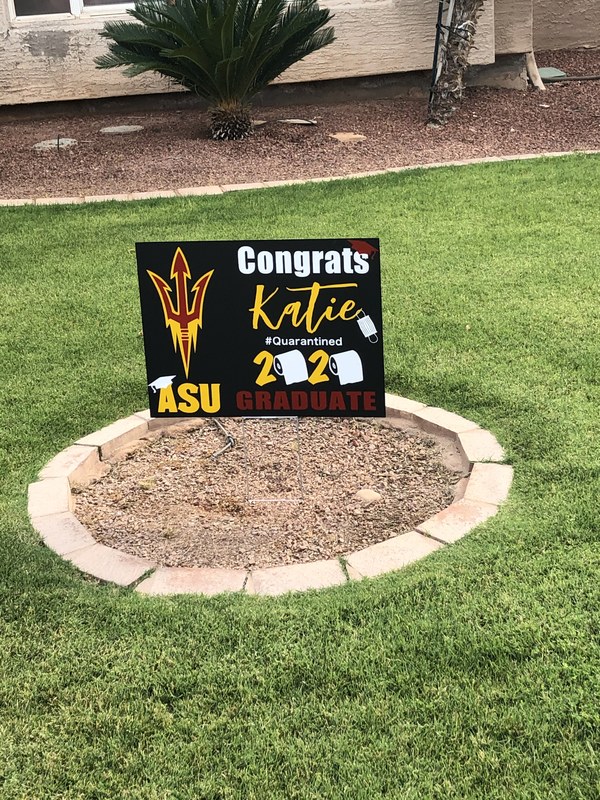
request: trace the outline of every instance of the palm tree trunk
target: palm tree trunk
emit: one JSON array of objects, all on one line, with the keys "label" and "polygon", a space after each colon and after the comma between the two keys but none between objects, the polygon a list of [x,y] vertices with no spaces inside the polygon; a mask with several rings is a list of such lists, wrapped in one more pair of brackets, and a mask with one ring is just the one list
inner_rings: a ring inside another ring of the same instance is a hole
[{"label": "palm tree trunk", "polygon": [[249,107],[241,102],[234,100],[228,101],[220,101],[210,112],[210,122],[211,138],[221,140],[237,140],[245,138],[252,132],[252,120]]},{"label": "palm tree trunk", "polygon": [[445,125],[461,100],[464,88],[464,77],[468,64],[469,55],[475,39],[476,25],[484,4],[484,0],[455,0],[453,17],[449,22],[446,42],[442,46],[440,54],[442,66],[440,74],[432,88],[429,105],[428,122],[435,125]]}]

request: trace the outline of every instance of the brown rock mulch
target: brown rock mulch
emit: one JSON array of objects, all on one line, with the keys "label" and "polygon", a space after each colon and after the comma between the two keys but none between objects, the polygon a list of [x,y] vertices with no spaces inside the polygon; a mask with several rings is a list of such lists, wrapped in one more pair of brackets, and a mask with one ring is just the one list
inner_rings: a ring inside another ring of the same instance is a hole
[{"label": "brown rock mulch", "polygon": [[[549,84],[546,92],[469,88],[460,109],[445,128],[426,128],[426,97],[395,97],[379,100],[257,108],[256,116],[266,120],[249,139],[239,142],[214,142],[208,138],[206,113],[193,109],[75,114],[3,121],[0,106],[0,198],[24,198],[122,193],[197,186],[345,175],[365,171],[479,157],[600,148],[600,80]],[[600,50],[537,53],[538,64],[561,67],[571,75],[600,74]],[[66,150],[33,151],[35,142],[68,136],[78,141],[77,146]],[[101,128],[124,124],[142,125],[144,130],[124,135],[100,134]],[[289,118],[315,119],[315,126],[290,125],[278,121]],[[343,142],[331,137],[337,133],[354,133],[366,138]]]}]

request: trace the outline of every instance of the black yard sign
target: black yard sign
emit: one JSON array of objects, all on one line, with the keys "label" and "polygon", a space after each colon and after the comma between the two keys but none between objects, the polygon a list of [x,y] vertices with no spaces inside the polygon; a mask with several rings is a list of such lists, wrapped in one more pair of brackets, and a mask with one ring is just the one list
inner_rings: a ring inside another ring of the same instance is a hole
[{"label": "black yard sign", "polygon": [[151,416],[385,416],[379,246],[378,239],[330,239],[316,240],[156,243],[136,244]]}]

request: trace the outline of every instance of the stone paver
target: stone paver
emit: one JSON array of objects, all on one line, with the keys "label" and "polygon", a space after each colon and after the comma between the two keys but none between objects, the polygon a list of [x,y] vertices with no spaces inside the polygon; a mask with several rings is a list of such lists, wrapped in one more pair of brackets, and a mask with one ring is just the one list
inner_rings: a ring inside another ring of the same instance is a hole
[{"label": "stone paver", "polygon": [[389,171],[386,169],[382,169],[378,170],[371,170],[355,173],[351,173],[344,177],[347,179],[350,178],[363,178],[376,176],[385,174]]},{"label": "stone paver", "polygon": [[85,445],[72,445],[53,458],[39,473],[39,479],[58,477],[67,477],[71,487],[81,488],[88,485],[91,480],[99,475],[102,470],[102,465],[100,461],[98,448]]},{"label": "stone paver", "polygon": [[385,397],[386,411],[389,416],[398,416],[407,419],[413,419],[413,414],[426,408],[425,404],[420,402],[397,396],[386,393]]},{"label": "stone paver", "polygon": [[175,190],[166,190],[158,190],[142,192],[135,191],[131,192],[130,196],[132,200],[142,200],[159,198],[172,197],[176,196]]},{"label": "stone paver", "polygon": [[296,564],[257,570],[252,572],[246,584],[246,591],[250,594],[269,595],[273,596],[295,591],[324,588],[342,584],[347,580],[341,566],[337,560],[329,560],[300,564]]},{"label": "stone paver", "polygon": [[373,577],[401,568],[441,548],[443,544],[414,531],[410,531],[351,554],[346,559],[349,574],[352,578]]},{"label": "stone paver", "polygon": [[469,477],[467,476],[462,478],[455,484],[454,491],[454,502],[456,502],[464,497],[465,492],[468,485]]},{"label": "stone paver", "polygon": [[108,547],[98,543],[91,546],[69,552],[65,557],[82,571],[101,580],[127,587],[137,580],[145,573],[157,565],[146,560]]},{"label": "stone paver", "polygon": [[130,124],[132,125],[122,124],[124,125],[110,126],[104,127],[100,129],[100,133],[104,134],[113,135],[120,135],[132,133],[140,131],[144,129],[144,126],[137,124]]},{"label": "stone paver", "polygon": [[35,203],[37,205],[55,205],[80,204],[84,202],[83,196],[79,196],[75,197],[63,197],[59,198],[51,197],[44,197],[36,198]]},{"label": "stone paver", "polygon": [[329,138],[332,138],[344,143],[350,142],[363,141],[368,137],[362,134],[358,134],[351,132],[340,132],[333,134],[328,134]]},{"label": "stone paver", "polygon": [[223,190],[220,186],[212,185],[207,186],[189,187],[180,188],[175,190],[178,196],[194,196],[215,195],[222,194]]},{"label": "stone paver", "polygon": [[116,194],[88,195],[84,196],[84,202],[88,203],[93,202],[118,201],[127,201],[131,200],[131,195],[128,193],[123,193],[119,194],[115,193]]},{"label": "stone paver", "polygon": [[265,181],[261,185],[266,188],[284,186],[293,185],[297,185],[305,182],[301,179],[289,179],[285,180],[281,180]]},{"label": "stone paver", "polygon": [[47,515],[64,513],[72,510],[74,505],[69,483],[67,477],[52,477],[30,484],[28,488],[28,511],[31,518],[41,517]]},{"label": "stone paver", "polygon": [[458,445],[466,460],[472,463],[482,461],[487,461],[496,462],[503,461],[505,457],[504,451],[494,436],[487,430],[480,429],[469,431],[458,433]]},{"label": "stone paver", "polygon": [[418,531],[426,534],[434,539],[446,543],[453,543],[468,533],[474,528],[496,514],[499,508],[495,505],[479,502],[469,501],[464,498],[444,509],[423,523],[415,526]]},{"label": "stone paver", "polygon": [[466,419],[460,415],[435,407],[426,407],[422,409],[414,412],[413,417],[425,431],[445,435],[449,432],[455,434],[475,429],[479,429],[477,423]]},{"label": "stone paver", "polygon": [[221,189],[225,192],[238,191],[254,189],[261,189],[265,188],[263,182],[248,182],[250,183],[230,184],[222,184]]},{"label": "stone paver", "polygon": [[150,595],[193,594],[201,594],[211,596],[226,592],[235,592],[242,591],[247,577],[247,572],[233,569],[201,568],[175,568],[161,567],[137,586],[135,591]]},{"label": "stone paver", "polygon": [[47,547],[62,556],[77,550],[97,544],[85,526],[70,512],[54,514],[39,517],[34,517],[31,521],[33,526],[39,533]]},{"label": "stone paver", "polygon": [[29,205],[33,205],[36,201],[33,199],[20,199],[0,198],[0,206],[13,206],[15,207]]},{"label": "stone paver", "polygon": [[57,137],[55,138],[41,141],[33,145],[32,149],[40,151],[51,151],[70,148],[76,146],[78,143],[76,139],[65,137]]},{"label": "stone paver", "polygon": [[505,464],[489,463],[474,463],[464,495],[465,499],[499,505],[507,498],[513,478],[513,467]]},{"label": "stone paver", "polygon": [[[186,419],[179,418],[173,419],[167,419],[167,423],[164,434],[165,436],[176,435],[180,433],[189,432],[196,430],[203,424],[203,419],[198,417],[193,417]],[[152,428],[152,430],[156,430],[162,428],[162,426],[156,426],[156,428]]]},{"label": "stone paver", "polygon": [[151,417],[149,408],[141,412],[136,412],[135,416],[139,417],[141,419],[146,421],[148,425],[148,431],[151,432],[178,424],[182,422],[181,417],[165,418],[155,418]]},{"label": "stone paver", "polygon": [[133,414],[128,417],[108,425],[98,431],[83,437],[77,440],[76,444],[81,445],[91,445],[99,448],[103,461],[107,458],[114,452],[124,445],[141,437],[148,429],[148,423],[137,415]]}]

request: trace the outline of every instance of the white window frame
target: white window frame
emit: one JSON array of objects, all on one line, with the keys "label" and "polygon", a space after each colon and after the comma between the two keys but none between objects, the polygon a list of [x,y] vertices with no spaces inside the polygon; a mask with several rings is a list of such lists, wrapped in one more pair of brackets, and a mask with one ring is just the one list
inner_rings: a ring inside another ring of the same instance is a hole
[{"label": "white window frame", "polygon": [[63,21],[75,18],[79,19],[89,17],[93,17],[102,16],[107,17],[121,14],[125,14],[128,9],[133,7],[133,2],[121,2],[117,3],[91,6],[85,6],[84,0],[69,0],[70,11],[66,12],[42,14],[18,15],[16,11],[16,7],[15,0],[9,0],[8,7],[10,21],[20,25],[32,22],[48,22],[52,20]]},{"label": "white window frame", "polygon": [[124,13],[129,8],[133,7],[133,2],[126,3],[122,2],[118,3],[101,5],[85,6],[84,0],[70,0],[71,15],[76,17],[87,16],[109,16],[118,13]]}]

